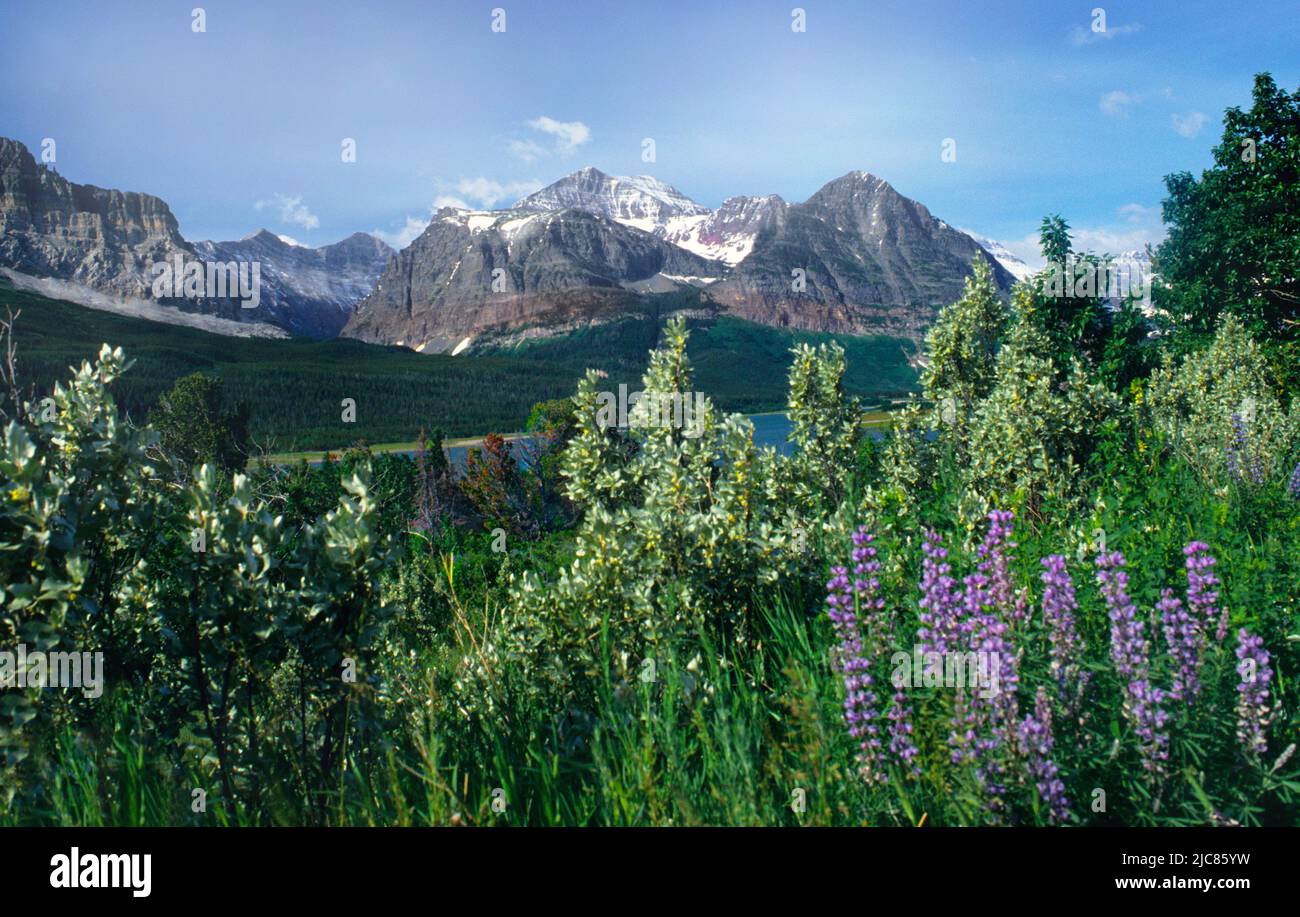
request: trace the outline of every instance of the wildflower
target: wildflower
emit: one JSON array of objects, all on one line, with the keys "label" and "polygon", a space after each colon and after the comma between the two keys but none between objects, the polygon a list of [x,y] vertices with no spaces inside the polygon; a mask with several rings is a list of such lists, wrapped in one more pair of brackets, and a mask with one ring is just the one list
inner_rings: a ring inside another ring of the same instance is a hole
[{"label": "wildflower", "polygon": [[[877,550],[872,543],[875,537],[862,525],[853,535],[854,587],[863,624],[872,642],[872,658],[878,657],[893,644],[892,620],[884,613],[885,601],[879,594],[880,588],[878,574],[881,564],[876,558]],[[904,770],[916,774],[921,773],[914,760],[920,753],[912,738],[911,712],[904,687],[900,685],[896,689],[886,717],[889,721],[889,751],[901,764]]]},{"label": "wildflower", "polygon": [[1078,635],[1075,616],[1078,606],[1074,587],[1063,555],[1051,555],[1041,560],[1044,571],[1039,576],[1044,585],[1042,604],[1044,620],[1049,629],[1051,662],[1050,669],[1058,684],[1063,699],[1068,695],[1071,682],[1078,678],[1081,690],[1090,673],[1079,674],[1079,663],[1085,647]]},{"label": "wildflower", "polygon": [[[880,740],[873,678],[870,673],[871,661],[879,658],[893,643],[892,619],[886,614],[878,576],[880,567],[873,535],[862,525],[853,536],[854,579],[850,590],[847,569],[834,567],[832,581],[828,583],[830,615],[839,639],[836,652],[837,666],[843,675],[846,689],[845,714],[851,736],[860,741],[859,762],[868,781],[882,782],[886,779],[881,765]],[[909,773],[920,774],[914,760],[920,753],[912,738],[911,712],[904,687],[899,685],[885,718],[889,721],[889,751]],[[867,631],[871,651],[863,652],[862,629]]]},{"label": "wildflower", "polygon": [[1297,462],[1288,482],[1288,493],[1295,499],[1300,500],[1300,462]]},{"label": "wildflower", "polygon": [[1014,513],[1006,510],[995,510],[988,514],[989,528],[978,552],[981,559],[977,569],[988,578],[990,599],[993,605],[1007,615],[1014,624],[1021,624],[1027,616],[1027,607],[1022,594],[1014,596],[1009,569],[1010,553],[1017,545],[1012,539]]},{"label": "wildflower", "polygon": [[994,511],[988,515],[989,527],[979,551],[981,560],[975,573],[965,577],[960,606],[963,613],[958,630],[965,645],[954,648],[971,650],[981,659],[998,666],[997,692],[992,698],[979,691],[959,693],[950,737],[954,762],[964,760],[975,764],[976,773],[987,794],[989,809],[996,814],[1002,809],[1005,787],[1002,782],[1004,770],[998,753],[1001,748],[1014,750],[1018,720],[1017,689],[1019,680],[1015,647],[1009,637],[1007,619],[1024,621],[1027,617],[1023,595],[1014,596],[1008,564],[1008,549],[1016,546],[1010,541],[1012,512]]},{"label": "wildflower", "polygon": [[1220,582],[1212,570],[1218,561],[1209,553],[1209,546],[1199,541],[1192,541],[1184,549],[1187,584],[1187,601],[1189,607],[1207,632],[1211,626],[1215,627],[1215,641],[1222,644],[1228,628],[1228,612],[1226,607],[1220,611],[1215,607],[1219,596],[1215,588]]},{"label": "wildflower", "polygon": [[827,584],[828,613],[837,637],[837,644],[833,653],[833,664],[840,673],[845,687],[844,713],[849,733],[859,744],[857,758],[862,775],[868,782],[884,782],[885,778],[880,759],[881,742],[877,723],[876,698],[869,660],[864,657],[855,608],[855,594],[845,567],[832,567],[832,578]]},{"label": "wildflower", "polygon": [[1018,729],[1018,737],[1027,761],[1027,771],[1035,783],[1039,799],[1047,806],[1050,820],[1058,823],[1069,818],[1069,801],[1057,767],[1051,757],[1054,742],[1051,707],[1044,689],[1040,687],[1036,693],[1034,712],[1021,722]]},{"label": "wildflower", "polygon": [[1107,605],[1111,622],[1111,657],[1117,672],[1126,679],[1124,709],[1140,741],[1144,767],[1153,774],[1163,773],[1163,763],[1168,757],[1168,735],[1162,732],[1167,716],[1160,706],[1164,693],[1149,682],[1149,645],[1144,632],[1145,626],[1127,592],[1128,578],[1124,570],[1125,560],[1121,552],[1103,553],[1096,557],[1097,578]]},{"label": "wildflower", "polygon": [[916,635],[924,653],[937,653],[941,655],[960,646],[959,598],[955,590],[956,582],[951,575],[951,566],[946,562],[947,551],[942,545],[942,537],[932,530],[925,530],[923,546],[924,553],[919,620],[921,625]]},{"label": "wildflower", "polygon": [[854,591],[858,598],[858,614],[872,644],[872,657],[878,656],[893,642],[890,623],[884,613],[885,601],[881,596],[878,575],[881,565],[876,559],[877,550],[872,544],[875,535],[869,533],[865,525],[852,535],[853,547],[852,556],[854,563]]},{"label": "wildflower", "polygon": [[1018,679],[1015,649],[1007,637],[1007,626],[989,602],[990,595],[986,589],[987,583],[981,573],[967,576],[964,606],[968,612],[964,625],[971,630],[968,646],[980,658],[998,666],[997,694],[990,698],[979,690],[961,694],[967,707],[966,716],[962,722],[966,729],[963,739],[975,737],[967,756],[976,766],[976,773],[988,796],[988,807],[994,814],[1002,810],[1005,787],[1002,783],[1003,767],[997,753],[1002,747],[1014,748],[1014,733],[1018,716],[1016,694]]},{"label": "wildflower", "polygon": [[1263,464],[1259,456],[1250,454],[1249,436],[1245,421],[1239,413],[1232,413],[1231,418],[1233,437],[1232,444],[1226,450],[1227,465],[1230,476],[1238,480],[1246,480],[1257,485],[1264,483],[1265,475]]},{"label": "wildflower", "polygon": [[1251,634],[1245,627],[1238,631],[1238,644],[1235,654],[1239,661],[1237,671],[1241,680],[1238,686],[1237,719],[1237,736],[1247,754],[1253,757],[1264,754],[1267,750],[1265,730],[1271,721],[1270,698],[1270,684],[1273,674],[1270,665],[1270,655],[1264,647],[1262,638]]},{"label": "wildflower", "polygon": [[898,686],[893,696],[892,704],[886,716],[891,723],[889,730],[890,738],[889,751],[899,762],[905,771],[915,775],[920,775],[921,769],[914,759],[920,754],[914,740],[910,706],[907,701],[905,688]]},{"label": "wildflower", "polygon": [[1191,706],[1200,690],[1199,672],[1203,647],[1205,642],[1200,619],[1188,613],[1172,589],[1165,588],[1156,608],[1160,615],[1168,651],[1176,666],[1168,696],[1175,700],[1184,700]]}]

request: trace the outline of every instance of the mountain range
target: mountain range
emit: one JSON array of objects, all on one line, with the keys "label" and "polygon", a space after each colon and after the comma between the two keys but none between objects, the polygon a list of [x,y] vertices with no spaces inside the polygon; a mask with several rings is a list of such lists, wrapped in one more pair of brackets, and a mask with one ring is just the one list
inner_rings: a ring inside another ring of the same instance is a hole
[{"label": "mountain range", "polygon": [[615,177],[587,167],[499,211],[439,210],[426,230],[388,264],[374,291],[360,302],[342,334],[374,342],[404,345],[425,352],[455,352],[523,333],[540,334],[619,318],[634,310],[651,294],[699,292],[685,301],[764,325],[813,331],[917,337],[940,306],[958,297],[974,256],[991,258],[998,287],[1007,292],[1016,279],[968,235],[955,229],[868,172],[853,172],[829,183],[802,204],[791,204],[774,195],[730,198],[714,212],[649,176]]},{"label": "mountain range", "polygon": [[[439,209],[421,234],[399,253],[364,232],[320,248],[307,248],[263,229],[237,242],[187,241],[167,203],[155,196],[72,183],[36,160],[20,142],[0,138],[0,270],[14,282],[86,304],[236,334],[348,337],[430,353],[488,349],[645,314],[647,308],[726,315],[776,328],[917,339],[940,306],[959,296],[973,257],[989,258],[999,289],[1008,291],[1025,266],[1005,251],[950,226],[873,174],[853,171],[830,182],[801,204],[773,195],[732,197],[713,211],[652,176],[617,177],[586,167],[500,210]],[[259,265],[261,289],[255,309],[210,287],[190,295],[154,295],[157,264],[174,260]]]},{"label": "mountain range", "polygon": [[[156,196],[72,183],[36,160],[22,143],[0,137],[0,270],[18,285],[90,306],[235,335],[337,337],[357,301],[369,292],[394,250],[374,237],[360,232],[335,244],[313,249],[289,243],[264,229],[237,242],[187,242],[166,202]],[[177,257],[183,262],[259,262],[261,286],[258,309],[244,309],[238,296],[154,296],[154,265],[172,263]]]}]

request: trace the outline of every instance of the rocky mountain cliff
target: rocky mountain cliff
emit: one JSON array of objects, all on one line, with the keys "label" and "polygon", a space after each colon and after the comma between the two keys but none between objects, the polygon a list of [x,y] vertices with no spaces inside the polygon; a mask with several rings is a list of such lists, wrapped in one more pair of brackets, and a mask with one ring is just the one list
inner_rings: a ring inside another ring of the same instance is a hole
[{"label": "rocky mountain cliff", "polygon": [[25,273],[77,283],[99,290],[131,297],[149,296],[149,266],[178,254],[193,258],[193,250],[181,236],[176,219],[165,202],[151,195],[106,189],[69,182],[52,169],[38,163],[22,143],[0,137],[0,265]]},{"label": "rocky mountain cliff", "polygon": [[[988,258],[1000,288],[1008,292],[1015,279],[968,235],[949,226],[881,180],[865,172],[853,172],[827,184],[803,204],[789,204],[776,195],[731,198],[711,212],[669,185],[643,175],[624,179],[588,167],[526,197],[506,211],[440,211],[427,231],[391,264],[374,292],[361,302],[343,334],[430,351],[460,351],[485,334],[528,324],[538,333],[567,331],[575,323],[609,321],[635,304],[635,295],[695,287],[706,291],[709,302],[737,316],[766,325],[834,332],[919,336],[938,307],[958,297],[974,256]],[[492,271],[503,270],[504,283],[492,290]]]},{"label": "rocky mountain cliff", "polygon": [[[21,142],[0,137],[0,269],[16,272],[15,282],[92,307],[200,327],[221,333],[271,335],[285,331],[317,338],[335,337],[343,328],[355,303],[368,293],[393,251],[377,238],[360,233],[318,250],[289,244],[265,230],[238,242],[187,242],[167,203],[155,196],[73,183],[37,161]],[[167,289],[165,295],[155,295],[156,266],[197,263],[246,265],[259,264],[260,289],[256,308],[245,308],[246,296],[213,294],[206,286],[200,295],[185,295],[183,290]]]},{"label": "rocky mountain cliff", "polygon": [[428,228],[388,264],[373,292],[360,303],[343,334],[373,342],[398,344],[423,352],[460,352],[484,332],[541,325],[557,328],[614,318],[637,305],[640,294],[668,291],[721,278],[725,267],[599,213],[575,209],[477,212],[445,208],[438,211]]},{"label": "rocky mountain cliff", "polygon": [[958,298],[974,256],[990,259],[997,284],[1006,293],[1015,280],[968,235],[935,218],[924,206],[901,195],[886,182],[866,172],[853,172],[827,183],[804,203],[787,206],[782,214],[755,236],[752,252],[708,292],[737,316],[764,324],[830,332],[879,333],[916,337],[932,318],[936,308]]},{"label": "rocky mountain cliff", "polygon": [[395,252],[386,243],[366,233],[357,233],[339,242],[317,248],[311,248],[287,241],[264,229],[241,240],[230,242],[196,242],[193,247],[200,258],[220,262],[259,262],[261,283],[260,308],[266,311],[266,319],[294,334],[315,338],[334,338],[340,333],[350,317],[355,304],[373,290],[379,276]]},{"label": "rocky mountain cliff", "polygon": [[518,201],[513,209],[545,212],[568,209],[578,209],[648,231],[681,217],[709,215],[709,209],[693,201],[674,188],[650,176],[621,177],[608,175],[593,167],[586,167]]},{"label": "rocky mountain cliff", "polygon": [[1004,244],[995,240],[984,238],[976,238],[980,245],[1017,280],[1025,280],[1035,272],[1028,264],[1016,255]]},{"label": "rocky mountain cliff", "polygon": [[[423,233],[399,255],[372,236],[360,233],[323,248],[307,248],[263,230],[239,241],[189,243],[166,203],[154,196],[74,184],[38,163],[20,142],[0,139],[0,267],[99,309],[135,303],[137,313],[190,324],[201,318],[222,333],[289,333],[324,339],[338,334],[430,352],[455,352],[501,336],[546,336],[642,310],[656,293],[655,308],[704,308],[772,326],[843,333],[875,333],[917,338],[940,306],[958,297],[972,257],[988,255],[972,237],[946,224],[875,176],[857,171],[831,181],[803,203],[791,204],[775,195],[732,197],[712,211],[656,178],[611,176],[592,168],[582,169],[500,211],[439,210]],[[260,268],[260,294],[254,299],[213,289],[212,268],[222,266]],[[207,287],[158,289],[155,272],[161,263],[174,264],[176,277],[195,260],[208,269]],[[1015,278],[994,259],[994,277],[1008,291]]]}]

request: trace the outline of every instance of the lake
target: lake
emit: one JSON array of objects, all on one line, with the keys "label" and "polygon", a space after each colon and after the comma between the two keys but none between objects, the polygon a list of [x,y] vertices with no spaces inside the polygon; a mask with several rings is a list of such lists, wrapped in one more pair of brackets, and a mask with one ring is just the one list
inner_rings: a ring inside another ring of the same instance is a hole
[{"label": "lake", "polygon": [[[789,439],[793,424],[785,413],[763,413],[759,414],[746,415],[753,425],[753,440],[756,447],[761,448],[768,446],[774,447],[780,454],[789,455],[793,450],[793,444]],[[477,447],[460,445],[446,449],[450,463],[462,468],[467,460],[468,449]],[[877,440],[884,438],[883,431],[874,427],[869,427],[866,434]],[[411,456],[415,453],[403,453]]]},{"label": "lake", "polygon": [[[771,446],[781,454],[788,455],[794,450],[789,438],[793,424],[784,412],[745,415],[753,425],[753,439],[757,448]],[[479,441],[451,446],[445,449],[450,463],[458,469],[466,466],[469,449],[480,447]],[[528,441],[528,437],[521,434],[513,434],[506,437],[512,442],[512,453],[522,460],[520,445]],[[878,440],[883,438],[884,432],[875,426],[867,428],[867,435]],[[393,454],[414,457],[416,452],[412,450],[382,450],[387,454]],[[308,463],[312,465],[322,464],[320,459]]]}]

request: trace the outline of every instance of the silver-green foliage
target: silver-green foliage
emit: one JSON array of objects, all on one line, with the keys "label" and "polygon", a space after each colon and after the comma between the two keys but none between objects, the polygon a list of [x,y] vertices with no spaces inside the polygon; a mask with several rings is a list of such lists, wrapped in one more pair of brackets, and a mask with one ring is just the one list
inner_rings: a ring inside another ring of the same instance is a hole
[{"label": "silver-green foliage", "polygon": [[887,505],[895,512],[906,512],[920,490],[937,480],[946,466],[960,490],[959,513],[968,524],[982,517],[992,507],[1011,502],[1033,508],[1050,495],[1070,497],[1080,467],[1105,424],[1117,417],[1122,402],[1102,386],[1091,380],[1077,357],[1067,366],[1056,365],[1051,345],[1034,322],[1035,292],[1023,283],[1013,292],[1013,308],[1008,312],[1001,303],[986,264],[977,257],[961,300],[943,309],[927,340],[926,366],[923,376],[925,404],[914,402],[900,412],[884,454],[884,483],[866,494],[865,508],[878,518]]},{"label": "silver-green foliage", "polygon": [[[242,474],[230,481],[208,465],[198,469],[191,484],[170,484],[146,454],[157,436],[119,416],[108,387],[127,367],[123,352],[104,347],[95,364],[84,363],[47,401],[27,406],[24,422],[10,421],[0,442],[0,647],[104,653],[105,697],[126,686],[164,739],[187,741],[200,774],[214,762],[229,804],[257,789],[258,766],[274,756],[290,758],[303,786],[330,785],[345,758],[349,736],[366,724],[367,701],[376,688],[367,663],[391,608],[378,590],[379,575],[392,563],[392,544],[377,534],[376,511],[364,467],[349,481],[335,510],[294,532],[258,502]],[[7,766],[6,793],[15,791],[15,773],[58,717],[91,717],[83,692],[32,689],[0,691],[0,766]]]},{"label": "silver-green foliage", "polygon": [[[599,406],[601,375],[590,370],[574,395],[577,429],[562,463],[568,496],[584,514],[576,534],[575,561],[552,583],[527,572],[513,584],[510,604],[486,649],[466,654],[459,684],[463,709],[488,710],[504,690],[557,711],[585,708],[607,664],[617,681],[650,676],[673,658],[692,658],[703,636],[736,646],[757,639],[752,609],[754,587],[806,571],[811,548],[835,506],[816,509],[811,498],[818,482],[827,484],[827,460],[835,462],[833,485],[848,473],[859,432],[859,410],[842,393],[843,353],[836,347],[797,350],[791,376],[791,412],[797,451],[791,459],[754,447],[752,424],[740,415],[720,416],[705,398],[695,437],[676,426],[646,423],[641,401],[633,411],[626,431],[606,427]],[[646,394],[670,396],[692,391],[685,324],[677,319],[666,326],[664,345],[653,353],[642,385]]]},{"label": "silver-green foliage", "polygon": [[[137,429],[119,417],[107,388],[128,367],[123,352],[104,346],[95,364],[83,363],[66,384],[57,384],[48,400],[26,406],[26,422],[11,420],[0,437],[0,646],[11,653],[22,643],[29,651],[106,651],[126,646],[139,639],[139,622],[113,618],[112,579],[138,545],[152,507],[149,482],[157,476],[144,454],[156,439],[150,431]],[[24,725],[53,711],[38,704],[38,689],[0,692],[0,762],[14,763],[26,757],[29,749],[21,734]],[[46,691],[44,696],[65,697],[62,693]]]},{"label": "silver-green foliage", "polygon": [[1300,444],[1300,397],[1286,405],[1260,345],[1234,315],[1224,317],[1210,346],[1179,361],[1170,355],[1153,374],[1145,398],[1147,419],[1163,434],[1167,442],[1208,481],[1222,480],[1227,469],[1229,450],[1234,446],[1233,415],[1238,415],[1248,434],[1253,456],[1258,458],[1265,479],[1284,479],[1294,466],[1294,451]]}]

